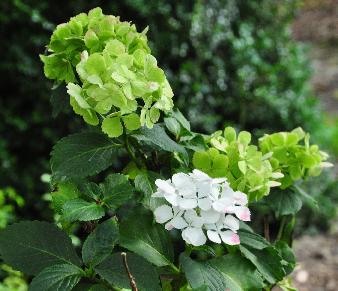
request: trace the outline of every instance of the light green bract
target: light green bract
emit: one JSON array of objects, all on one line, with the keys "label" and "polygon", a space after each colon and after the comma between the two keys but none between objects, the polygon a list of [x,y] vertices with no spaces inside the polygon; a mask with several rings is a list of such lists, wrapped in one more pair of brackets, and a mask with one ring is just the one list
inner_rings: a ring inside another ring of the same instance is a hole
[{"label": "light green bract", "polygon": [[196,168],[203,171],[212,177],[226,177],[233,189],[247,193],[250,201],[259,199],[269,194],[271,187],[281,185],[276,180],[283,176],[278,169],[274,170],[269,161],[255,145],[251,145],[251,133],[244,131],[240,132],[237,137],[235,129],[231,127],[226,127],[224,132],[218,131],[211,135],[209,139],[210,148],[206,151],[196,152],[193,157],[193,163]]},{"label": "light green bract", "polygon": [[123,22],[117,17],[103,14],[101,8],[95,8],[87,14],[82,13],[70,19],[69,23],[58,25],[52,36],[47,50],[52,54],[40,56],[44,64],[45,75],[49,78],[60,82],[64,80],[67,84],[67,91],[70,96],[70,103],[75,113],[80,114],[88,124],[98,125],[102,119],[102,131],[112,137],[119,137],[125,128],[132,131],[144,125],[150,128],[158,121],[161,111],[167,112],[173,108],[173,92],[167,80],[163,70],[159,68],[155,57],[151,55],[146,36],[146,29],[138,34],[135,25],[128,22]]},{"label": "light green bract", "polygon": [[304,179],[309,176],[316,176],[320,174],[322,169],[323,168],[332,166],[332,163],[325,162],[329,156],[324,152],[319,150],[318,145],[310,145],[309,141],[310,135],[306,133],[300,128],[297,128],[290,132],[281,132],[263,136],[259,141],[259,147],[264,154],[270,155],[269,159],[273,169],[278,169],[285,175],[281,180],[281,188],[284,189],[294,184],[294,182],[300,179]]}]

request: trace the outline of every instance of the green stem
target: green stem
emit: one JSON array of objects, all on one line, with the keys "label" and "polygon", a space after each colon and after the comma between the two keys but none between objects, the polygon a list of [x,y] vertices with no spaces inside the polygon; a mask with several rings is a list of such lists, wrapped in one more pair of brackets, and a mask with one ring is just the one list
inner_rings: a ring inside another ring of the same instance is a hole
[{"label": "green stem", "polygon": [[276,239],[276,241],[280,240],[282,237],[284,230],[287,220],[287,216],[283,216],[281,221],[280,225]]},{"label": "green stem", "polygon": [[142,164],[140,162],[136,157],[129,143],[128,137],[127,135],[125,126],[123,124],[123,135],[124,139],[125,147],[129,155],[135,163],[136,164],[138,168],[142,168]]}]

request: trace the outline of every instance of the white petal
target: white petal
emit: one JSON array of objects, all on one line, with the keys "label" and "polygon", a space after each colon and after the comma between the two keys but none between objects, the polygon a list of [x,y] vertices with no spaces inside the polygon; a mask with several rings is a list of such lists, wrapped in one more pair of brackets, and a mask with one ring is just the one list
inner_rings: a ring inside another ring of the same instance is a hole
[{"label": "white petal", "polygon": [[189,227],[182,231],[182,238],[187,242],[195,246],[200,246],[205,244],[206,242],[206,237],[202,229],[201,228]]},{"label": "white petal", "polygon": [[273,172],[271,175],[272,178],[276,179],[283,178],[284,177],[283,173],[279,172]]},{"label": "white petal", "polygon": [[228,209],[232,207],[234,204],[234,203],[233,199],[226,197],[225,197],[213,202],[213,205],[212,205],[215,210],[221,213],[228,213],[229,211]]},{"label": "white petal", "polygon": [[195,195],[196,193],[196,187],[191,178],[191,177],[186,174],[182,173],[177,173],[179,174],[174,174],[172,178],[173,183],[178,191],[180,195],[184,196],[188,196]]},{"label": "white petal", "polygon": [[175,192],[175,188],[167,181],[159,179],[158,178],[155,182],[156,186],[161,190],[164,192],[174,194]]},{"label": "white petal", "polygon": [[329,168],[334,166],[335,165],[329,162],[321,162],[319,166],[322,168]]},{"label": "white petal", "polygon": [[226,215],[225,220],[224,218],[224,223],[226,227],[230,229],[234,232],[236,232],[239,228],[239,220],[234,217],[235,216],[230,215]]},{"label": "white petal", "polygon": [[212,184],[208,182],[202,181],[196,181],[197,192],[199,197],[204,197],[209,196],[212,191]]},{"label": "white petal", "polygon": [[201,198],[203,199],[198,199],[198,205],[202,210],[206,210],[205,211],[210,209],[212,205],[212,201],[208,198]]},{"label": "white petal", "polygon": [[201,216],[204,222],[204,223],[208,224],[212,224],[217,222],[219,219],[221,215],[220,213],[213,210],[203,211],[202,209],[201,214]]},{"label": "white petal", "polygon": [[216,231],[208,230],[207,233],[207,235],[209,239],[210,240],[215,243],[216,243],[220,244],[221,242],[220,236],[219,235]]},{"label": "white petal", "polygon": [[183,198],[179,197],[178,200],[178,206],[182,209],[192,209],[197,207],[197,199],[191,199]]},{"label": "white petal", "polygon": [[233,193],[233,196],[235,203],[243,206],[247,204],[248,202],[248,200],[247,195],[239,191],[237,191]]},{"label": "white petal", "polygon": [[214,182],[212,183],[219,184],[227,182],[227,180],[224,176],[224,178],[215,178],[211,181]]},{"label": "white petal", "polygon": [[162,205],[155,209],[154,213],[156,222],[160,223],[164,223],[173,218],[173,212],[171,207],[167,205]]},{"label": "white petal", "polygon": [[194,173],[191,176],[196,179],[202,181],[212,181],[212,178],[207,175],[207,174],[197,169],[194,169],[192,173]]},{"label": "white petal", "polygon": [[184,215],[185,220],[192,226],[195,227],[202,227],[204,223],[204,220],[200,217],[197,214],[194,210],[187,210]]},{"label": "white petal", "polygon": [[177,198],[178,200],[178,196],[175,194],[165,192],[164,195],[164,197],[171,205],[176,206],[178,205]]},{"label": "white petal", "polygon": [[229,245],[236,245],[240,244],[240,240],[239,236],[235,233],[229,230],[225,231],[222,231],[220,234],[221,238],[223,242]]},{"label": "white petal", "polygon": [[281,185],[281,183],[276,181],[268,181],[267,184],[268,187],[277,187]]},{"label": "white petal", "polygon": [[188,225],[184,219],[180,216],[173,218],[171,222],[171,224],[172,224],[174,228],[178,229],[182,229],[188,226]]},{"label": "white petal", "polygon": [[235,206],[235,207],[234,211],[236,215],[240,220],[245,221],[250,221],[251,219],[251,214],[249,208],[248,208],[244,206]]}]

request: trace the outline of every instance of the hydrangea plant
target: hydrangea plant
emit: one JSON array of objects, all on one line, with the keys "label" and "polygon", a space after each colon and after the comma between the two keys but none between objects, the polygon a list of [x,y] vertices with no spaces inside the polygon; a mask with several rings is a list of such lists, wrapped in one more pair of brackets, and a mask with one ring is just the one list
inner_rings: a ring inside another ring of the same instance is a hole
[{"label": "hydrangea plant", "polygon": [[207,138],[209,149],[206,151],[195,152],[193,158],[193,163],[195,167],[204,171],[214,177],[227,177],[232,187],[237,190],[242,191],[248,194],[251,201],[259,199],[269,194],[271,187],[281,186],[279,180],[283,175],[278,167],[274,169],[266,155],[259,150],[257,146],[251,144],[251,134],[246,131],[239,132],[238,137],[234,128],[230,127],[226,127],[224,132],[220,131],[216,132]]},{"label": "hydrangea plant", "polygon": [[[89,130],[62,138],[51,151],[51,195],[52,207],[55,212],[55,222],[23,221],[9,226],[0,234],[0,255],[4,262],[32,278],[29,291],[61,290],[144,290],[148,291],[161,290],[205,290],[214,291],[269,290],[278,284],[284,288],[291,288],[286,276],[292,272],[296,262],[290,246],[294,218],[301,205],[298,194],[283,190],[286,177],[291,176],[292,167],[301,168],[300,179],[312,175],[317,166],[322,167],[326,156],[315,146],[310,146],[304,134],[305,145],[300,145],[300,131],[264,136],[257,145],[252,144],[250,132],[238,132],[229,127],[208,136],[191,131],[189,122],[177,109],[173,109],[172,93],[163,71],[157,67],[156,59],[150,53],[145,34],[137,32],[134,26],[115,17],[103,15],[101,9],[97,8],[86,14],[81,14],[55,29],[48,47],[50,55],[40,56],[45,65],[46,76],[67,87],[71,105],[76,113],[82,115],[85,121],[93,126]],[[259,219],[261,214],[266,215],[268,210],[280,227],[277,235],[269,235],[269,221],[264,220],[264,234]],[[284,159],[280,152],[286,152],[289,159]],[[259,205],[272,206],[262,209]]]},{"label": "hydrangea plant", "polygon": [[157,122],[160,116],[160,111],[169,112],[173,106],[172,98],[173,93],[164,73],[158,66],[156,58],[152,56],[147,42],[146,29],[142,32],[138,33],[135,26],[128,22],[123,22],[117,17],[103,14],[101,8],[95,8],[87,14],[82,13],[72,18],[68,23],[59,25],[53,33],[48,49],[49,54],[40,56],[44,64],[44,70],[47,77],[53,80],[66,82],[71,105],[75,113],[81,115],[88,124],[97,125],[102,121],[102,130],[110,137],[117,137],[123,134],[124,128],[131,131],[135,130],[144,125],[150,128]]}]

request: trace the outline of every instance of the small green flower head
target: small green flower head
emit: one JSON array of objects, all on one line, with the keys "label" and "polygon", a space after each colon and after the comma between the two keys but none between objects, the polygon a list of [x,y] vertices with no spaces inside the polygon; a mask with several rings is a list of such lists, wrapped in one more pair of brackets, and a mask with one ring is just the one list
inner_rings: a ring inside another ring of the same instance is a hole
[{"label": "small green flower head", "polygon": [[296,181],[300,179],[304,179],[309,176],[316,176],[320,174],[322,169],[323,168],[332,166],[332,164],[325,162],[329,156],[324,152],[320,151],[318,145],[310,145],[309,138],[310,140],[310,135],[306,133],[300,128],[297,128],[290,132],[281,132],[263,136],[259,141],[259,146],[262,152],[270,156],[269,160],[270,160],[273,169],[278,169],[282,172],[284,176],[281,180],[281,188],[286,188],[292,185]]},{"label": "small green flower head", "polygon": [[281,178],[282,174],[278,171],[274,172],[269,160],[259,151],[255,145],[251,145],[251,134],[246,131],[242,131],[238,135],[233,127],[228,127],[223,131],[219,131],[210,136],[209,140],[210,148],[204,152],[195,152],[193,159],[193,163],[196,168],[201,170],[213,177],[226,177],[230,183],[231,187],[234,189],[248,194],[250,202],[261,198],[265,195],[268,195],[271,187],[281,185],[274,180]]},{"label": "small green flower head", "polygon": [[158,67],[156,58],[150,53],[150,49],[147,43],[146,30],[138,33],[135,26],[128,22],[123,22],[117,17],[103,14],[101,8],[95,8],[87,14],[82,13],[70,19],[68,23],[57,26],[52,36],[48,49],[51,54],[47,56],[41,56],[44,66],[45,75],[49,78],[67,83],[67,91],[70,96],[70,103],[75,113],[81,115],[86,122],[92,125],[98,125],[102,119],[102,130],[111,137],[118,137],[123,133],[123,129],[135,130],[144,125],[150,128],[158,121],[161,111],[167,112],[173,108],[173,93],[163,70]]}]

